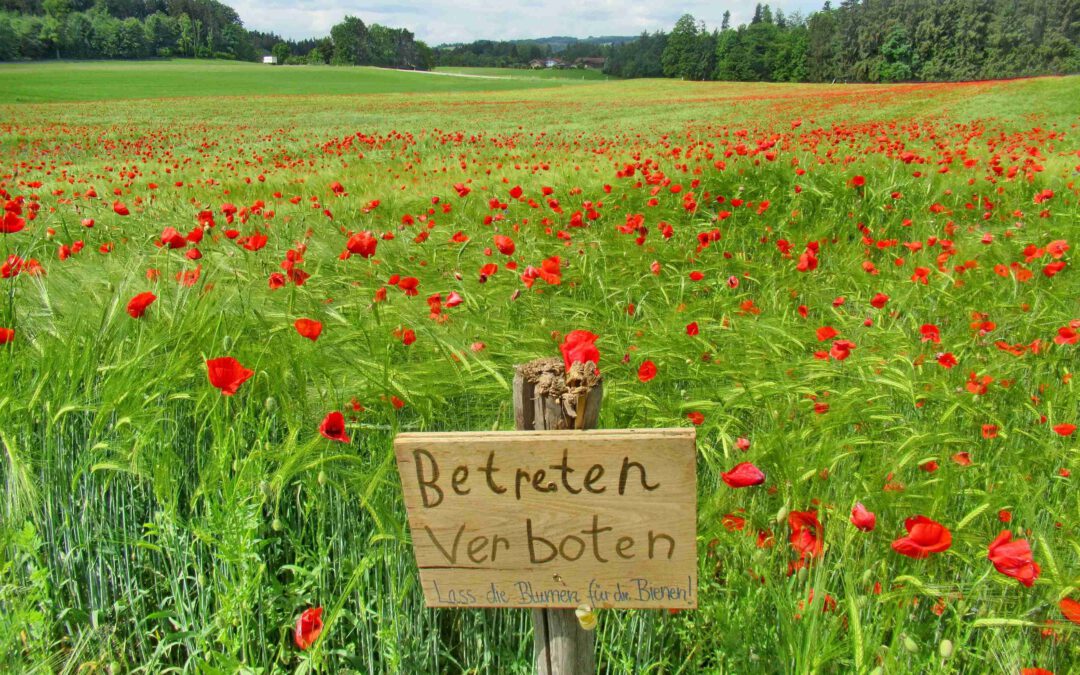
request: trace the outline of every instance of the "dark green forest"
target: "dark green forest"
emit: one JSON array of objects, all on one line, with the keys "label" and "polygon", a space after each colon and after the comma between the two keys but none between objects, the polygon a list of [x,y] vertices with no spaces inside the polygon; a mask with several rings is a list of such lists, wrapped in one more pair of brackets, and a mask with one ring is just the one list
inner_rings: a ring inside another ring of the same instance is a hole
[{"label": "dark green forest", "polygon": [[731,27],[726,13],[722,26],[711,30],[688,14],[680,18],[670,33],[643,34],[637,41],[611,49],[604,71],[620,77],[671,77],[696,80],[799,82],[877,82],[978,80],[1080,72],[1080,0],[845,0],[835,7],[826,1],[823,9],[808,16],[787,15],[759,3],[750,24]]},{"label": "dark green forest", "polygon": [[972,80],[1080,72],[1080,0],[844,0],[835,7],[829,2],[811,15],[788,14],[759,3],[749,24],[732,26],[727,11],[720,26],[710,28],[687,13],[667,32],[644,33],[637,37],[561,38],[503,41],[483,40],[431,49],[405,28],[389,28],[348,15],[324,37],[290,41],[273,34],[246,30],[235,10],[215,0],[0,0],[0,60],[188,57],[254,60],[273,53],[280,63],[358,65],[427,69],[436,66],[530,67],[540,61],[553,61],[559,66],[582,65],[581,58],[616,78],[667,77],[694,80],[797,82],[875,82]]},{"label": "dark green forest", "polygon": [[0,61],[52,59],[137,59],[153,57],[184,57],[255,60],[266,54],[275,54],[282,63],[331,63],[341,65],[371,65],[400,68],[430,69],[432,63],[431,50],[406,29],[390,28],[375,24],[366,25],[358,18],[349,16],[333,27],[328,37],[297,42],[284,40],[276,35],[245,30],[239,15],[230,7],[214,0],[0,0]]},{"label": "dark green forest", "polygon": [[710,28],[689,14],[682,16],[670,32],[644,33],[635,39],[610,38],[576,42],[557,52],[530,41],[478,41],[470,44],[435,48],[436,65],[526,67],[531,60],[555,56],[569,66],[582,57],[605,58],[604,73],[623,78],[668,77],[692,80],[795,82],[872,82],[972,80],[1080,72],[1080,0],[844,0],[837,7],[826,1],[822,9],[807,16],[772,10],[768,4],[758,4],[750,23],[733,27],[727,11],[719,27]]}]

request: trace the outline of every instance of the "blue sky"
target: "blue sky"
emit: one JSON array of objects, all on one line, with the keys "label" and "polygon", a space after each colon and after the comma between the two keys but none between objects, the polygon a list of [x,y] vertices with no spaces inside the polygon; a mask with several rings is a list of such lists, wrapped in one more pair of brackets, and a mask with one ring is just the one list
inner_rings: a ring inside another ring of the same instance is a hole
[{"label": "blue sky", "polygon": [[[645,2],[637,0],[525,0],[517,2],[499,2],[495,0],[376,0],[368,4],[344,0],[231,0],[228,4],[237,10],[247,28],[276,33],[289,38],[322,37],[348,13],[366,22],[411,29],[420,39],[431,45],[453,42],[470,42],[477,39],[513,39],[559,35],[582,37],[593,35],[634,35],[642,31],[669,30],[681,14],[690,13],[712,28],[719,27],[725,9],[732,11],[732,25],[750,22],[755,2],[714,2],[692,0],[675,5],[659,1]],[[782,0],[768,3],[773,9],[780,8],[786,12],[799,11],[805,14],[820,8],[825,0]]]}]

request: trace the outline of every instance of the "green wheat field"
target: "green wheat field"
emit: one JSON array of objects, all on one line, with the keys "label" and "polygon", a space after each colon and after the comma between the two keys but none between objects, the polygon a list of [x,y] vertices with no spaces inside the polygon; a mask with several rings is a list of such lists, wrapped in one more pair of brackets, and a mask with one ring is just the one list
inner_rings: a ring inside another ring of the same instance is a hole
[{"label": "green wheat field", "polygon": [[[599,612],[597,664],[605,673],[1018,673],[1026,667],[1073,674],[1080,666],[1080,377],[1080,201],[1080,77],[921,85],[804,85],[545,79],[476,71],[498,79],[368,69],[167,61],[0,65],[0,264],[0,671],[79,673],[528,673],[533,667],[530,616],[524,610],[431,610],[424,608],[391,443],[398,431],[513,429],[512,365],[551,355],[574,329],[595,333],[605,389],[600,428],[697,427],[699,610]],[[921,515],[948,529],[949,545],[918,559],[902,553],[906,520]],[[227,356],[252,373],[229,397],[209,379],[207,362]],[[310,648],[298,649],[292,632],[302,611],[323,606],[324,631]],[[1028,544],[999,567],[987,547],[1004,531]],[[761,484],[733,488],[723,475],[746,461],[765,474]],[[342,412],[348,443],[319,433],[332,412]],[[849,521],[859,503],[877,517],[868,532]],[[349,243],[366,231],[376,244],[371,256]],[[316,340],[300,334],[300,318],[322,325]]]}]

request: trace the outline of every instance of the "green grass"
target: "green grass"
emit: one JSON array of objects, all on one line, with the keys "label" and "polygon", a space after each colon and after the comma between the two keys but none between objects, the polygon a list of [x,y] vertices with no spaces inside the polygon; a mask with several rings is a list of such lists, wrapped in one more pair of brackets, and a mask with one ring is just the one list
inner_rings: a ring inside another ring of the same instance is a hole
[{"label": "green grass", "polygon": [[561,69],[552,68],[534,69],[504,68],[472,67],[439,67],[434,72],[504,78],[525,79],[588,81],[601,81],[619,79],[611,77],[596,69],[579,69],[575,68]]},{"label": "green grass", "polygon": [[273,66],[244,62],[175,59],[159,61],[41,62],[21,64],[0,64],[0,78],[4,83],[6,103],[36,102],[273,95],[335,95],[391,93],[399,94],[458,91],[494,91],[554,86],[545,82],[516,80],[512,81],[441,77],[425,73],[363,67],[306,66]]},{"label": "green grass", "polygon": [[[79,73],[95,64],[3,66],[1,72],[53,72],[38,83],[41,102],[0,105],[0,189],[38,213],[20,232],[0,236],[0,259],[38,260],[46,274],[0,277],[0,327],[17,331],[0,355],[0,669],[6,672],[531,672],[528,612],[424,609],[390,443],[398,431],[511,429],[510,384],[513,363],[558,353],[558,335],[580,328],[598,333],[605,387],[602,428],[682,426],[698,411],[700,609],[675,615],[657,611],[601,612],[597,656],[602,672],[1009,673],[1036,666],[1067,674],[1080,662],[1080,635],[1057,606],[1080,591],[1080,446],[1049,427],[1080,421],[1077,345],[1054,344],[1056,332],[1078,318],[1078,77],[957,85],[844,86],[628,81],[538,89],[475,91],[492,80],[415,75],[459,90],[357,95],[284,95],[266,82],[289,68],[170,62],[116,65],[181,97],[127,101]],[[1031,589],[995,571],[987,559],[987,543],[1006,527],[1030,542],[1042,573]],[[942,521],[955,536],[950,550],[919,561],[900,556],[889,546],[915,513]],[[823,522],[824,555],[793,575],[788,512],[815,509]],[[228,354],[256,373],[231,398],[208,383],[205,360]],[[324,638],[307,652],[296,649],[289,633],[302,610],[326,607]],[[207,210],[216,222],[197,245],[174,250],[154,246],[165,227],[191,233]],[[339,259],[350,231],[385,234],[373,259]],[[815,358],[824,324],[857,345],[844,361]],[[768,475],[760,487],[731,490],[719,475],[746,460]],[[519,274],[557,254],[563,283],[525,288]],[[306,282],[272,290],[268,280],[301,248]],[[347,414],[349,445],[321,438],[318,423],[333,409]],[[231,97],[195,77],[217,69],[248,75]],[[1071,246],[1056,277],[1043,275],[1051,255],[1024,252],[1064,238]],[[846,520],[856,500],[877,514],[877,530],[859,533]],[[452,291],[466,299],[434,321],[425,298]],[[159,296],[141,320],[125,313],[127,301],[146,290]],[[300,338],[292,323],[303,316],[325,324],[317,343]],[[820,242],[820,267],[800,273],[796,262],[810,241]],[[514,238],[516,271],[492,247],[495,232]],[[267,235],[266,248],[249,252],[225,232]],[[386,285],[393,274],[418,277],[418,297]],[[993,378],[984,396],[967,391],[970,373]],[[998,348],[1037,341],[1040,349],[1015,356]],[[986,335],[971,327],[975,311],[996,324]],[[660,371],[650,383],[636,377],[646,358]],[[919,340],[927,323],[940,326],[940,344]],[[479,268],[494,261],[500,270],[481,284]],[[957,368],[938,366],[941,351],[956,355]],[[60,261],[61,248],[79,241],[83,250]],[[929,270],[926,286],[910,280],[918,267]],[[180,285],[175,275],[197,271],[194,285]],[[401,343],[402,328],[416,330],[415,344]],[[228,224],[224,204],[245,208]]]}]

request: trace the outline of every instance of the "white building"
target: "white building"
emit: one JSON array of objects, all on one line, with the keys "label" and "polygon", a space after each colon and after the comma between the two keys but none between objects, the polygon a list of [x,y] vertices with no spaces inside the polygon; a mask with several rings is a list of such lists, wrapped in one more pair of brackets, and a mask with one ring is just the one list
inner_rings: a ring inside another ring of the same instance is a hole
[{"label": "white building", "polygon": [[263,57],[262,62],[265,64],[269,64],[274,65],[278,64],[278,60],[276,56],[269,55]]}]

